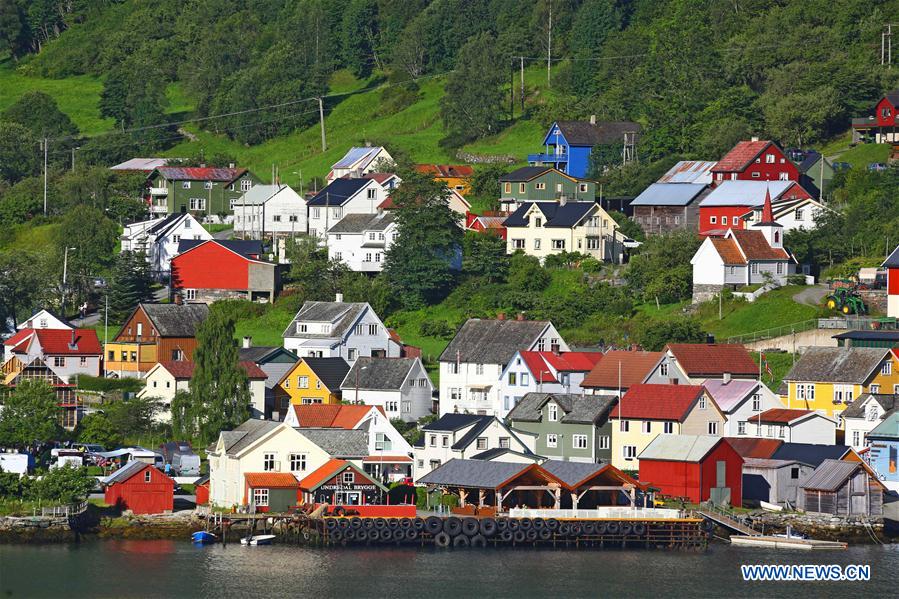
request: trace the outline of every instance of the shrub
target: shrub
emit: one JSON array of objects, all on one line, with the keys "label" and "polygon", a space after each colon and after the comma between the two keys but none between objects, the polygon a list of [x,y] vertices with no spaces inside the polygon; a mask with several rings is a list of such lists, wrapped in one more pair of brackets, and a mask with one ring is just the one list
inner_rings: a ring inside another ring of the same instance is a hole
[{"label": "shrub", "polygon": [[419,334],[428,337],[435,337],[447,339],[453,336],[455,330],[444,320],[423,320],[419,326]]}]

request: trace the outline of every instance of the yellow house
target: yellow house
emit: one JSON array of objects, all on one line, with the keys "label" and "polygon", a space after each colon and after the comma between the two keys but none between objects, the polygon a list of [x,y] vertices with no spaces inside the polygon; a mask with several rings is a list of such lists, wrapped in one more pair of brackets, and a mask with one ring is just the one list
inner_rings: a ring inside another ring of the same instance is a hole
[{"label": "yellow house", "polygon": [[612,425],[612,465],[623,470],[637,470],[639,466],[638,456],[660,434],[675,435],[679,434],[719,436],[724,434],[726,417],[702,385],[638,384],[630,387],[612,411],[609,418]]},{"label": "yellow house", "polygon": [[418,172],[429,175],[435,180],[444,182],[450,190],[454,190],[464,197],[470,193],[471,189],[471,180],[474,174],[472,166],[464,165],[428,164],[418,164],[414,167]]},{"label": "yellow house", "polygon": [[312,357],[303,357],[284,375],[278,383],[275,390],[275,397],[278,405],[286,408],[286,404],[336,404],[340,402],[341,396],[340,386],[350,369],[349,365],[343,358],[337,357],[320,358]]},{"label": "yellow house", "polygon": [[843,424],[840,415],[850,403],[864,393],[899,393],[899,362],[891,349],[858,347],[812,347],[807,349],[784,379],[787,389],[786,403],[788,408],[813,410],[835,419],[842,429]]}]

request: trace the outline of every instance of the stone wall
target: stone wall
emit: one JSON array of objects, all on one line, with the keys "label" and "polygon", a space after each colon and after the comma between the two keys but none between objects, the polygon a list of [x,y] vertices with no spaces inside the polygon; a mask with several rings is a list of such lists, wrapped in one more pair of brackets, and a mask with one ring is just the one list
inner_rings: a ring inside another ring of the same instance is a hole
[{"label": "stone wall", "polygon": [[777,534],[784,533],[788,524],[794,533],[800,533],[812,539],[848,542],[852,544],[875,544],[874,535],[880,542],[889,542],[890,536],[885,530],[883,518],[873,517],[863,519],[857,516],[841,517],[823,514],[795,512],[778,512],[756,511],[748,516],[752,527],[765,534]]},{"label": "stone wall", "polygon": [[723,287],[722,285],[710,284],[693,284],[693,295],[692,299],[693,303],[700,303],[712,300],[722,291]]}]

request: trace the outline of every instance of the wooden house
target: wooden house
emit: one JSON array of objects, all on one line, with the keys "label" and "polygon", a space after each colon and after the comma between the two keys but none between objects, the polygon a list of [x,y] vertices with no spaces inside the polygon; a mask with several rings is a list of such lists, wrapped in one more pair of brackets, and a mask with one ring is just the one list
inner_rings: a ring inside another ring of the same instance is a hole
[{"label": "wooden house", "polygon": [[740,141],[711,169],[713,184],[717,185],[722,182],[730,180],[761,181],[799,181],[799,171],[797,167],[786,155],[779,145],[772,141],[754,138],[749,141]]},{"label": "wooden house", "polygon": [[872,468],[862,461],[835,460],[829,459],[823,461],[807,479],[800,485],[799,508],[808,512],[831,514],[837,516],[883,516],[883,494],[886,488]]},{"label": "wooden house", "polygon": [[157,514],[173,511],[174,480],[152,465],[134,459],[105,479],[105,493],[104,500],[107,504],[117,506],[124,510],[129,510],[136,514]]},{"label": "wooden house", "polygon": [[257,241],[233,240],[212,240],[201,241],[182,240],[179,245],[179,254],[172,259],[170,293],[173,297],[178,294],[186,302],[210,303],[224,299],[240,299],[273,302],[280,287],[280,271],[277,265],[260,259],[261,243]]},{"label": "wooden house", "polygon": [[330,460],[300,481],[299,486],[304,501],[310,503],[327,503],[331,505],[356,506],[379,504],[383,495],[388,491],[379,481],[372,477],[350,462],[335,458]]}]

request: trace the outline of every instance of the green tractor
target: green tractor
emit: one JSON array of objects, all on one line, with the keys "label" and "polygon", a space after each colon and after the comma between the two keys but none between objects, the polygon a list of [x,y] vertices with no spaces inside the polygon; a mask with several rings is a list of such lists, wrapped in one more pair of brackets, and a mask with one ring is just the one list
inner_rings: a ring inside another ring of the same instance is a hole
[{"label": "green tractor", "polygon": [[846,315],[854,314],[859,315],[867,314],[867,307],[857,292],[857,287],[840,286],[834,289],[832,293],[826,298],[826,304],[829,310],[837,310]]}]

